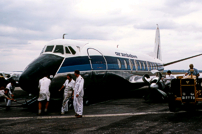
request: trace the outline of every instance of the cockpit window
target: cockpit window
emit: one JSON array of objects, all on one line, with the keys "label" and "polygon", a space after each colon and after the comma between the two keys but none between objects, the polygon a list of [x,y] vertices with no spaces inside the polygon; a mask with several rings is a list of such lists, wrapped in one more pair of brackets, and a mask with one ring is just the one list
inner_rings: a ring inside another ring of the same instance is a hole
[{"label": "cockpit window", "polygon": [[47,46],[45,52],[52,52],[52,51],[54,47],[55,46]]},{"label": "cockpit window", "polygon": [[76,51],[70,46],[68,46],[73,55],[76,54]]},{"label": "cockpit window", "polygon": [[65,48],[66,54],[71,54],[68,48],[66,46]]},{"label": "cockpit window", "polygon": [[64,54],[64,50],[62,45],[57,45],[55,48],[54,53],[59,53]]}]

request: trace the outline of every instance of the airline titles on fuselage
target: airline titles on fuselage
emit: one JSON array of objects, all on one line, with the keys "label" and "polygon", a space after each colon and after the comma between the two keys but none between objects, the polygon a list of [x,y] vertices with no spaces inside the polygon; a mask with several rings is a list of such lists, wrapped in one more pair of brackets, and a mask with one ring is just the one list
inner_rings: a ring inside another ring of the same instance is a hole
[{"label": "airline titles on fuselage", "polygon": [[137,56],[135,55],[124,53],[116,52],[114,53],[118,56],[129,57],[133,58],[137,58]]}]

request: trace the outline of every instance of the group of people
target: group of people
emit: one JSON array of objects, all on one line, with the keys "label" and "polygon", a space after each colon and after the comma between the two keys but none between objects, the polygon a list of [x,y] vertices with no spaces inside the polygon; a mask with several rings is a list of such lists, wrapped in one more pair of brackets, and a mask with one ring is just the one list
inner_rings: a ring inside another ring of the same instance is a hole
[{"label": "group of people", "polygon": [[[190,69],[188,69],[188,70],[185,74],[185,76],[190,76],[191,74],[196,77],[199,77],[200,76],[199,72],[196,68],[195,69],[193,64],[192,64],[189,65]],[[174,76],[173,76],[171,71],[169,70],[168,69],[167,74],[165,78],[166,82],[165,83],[166,86],[170,87],[171,85],[171,80],[174,79]]]},{"label": "group of people", "polygon": [[[199,72],[196,68],[195,69],[193,64],[192,64],[189,65],[190,70],[189,68],[188,70],[185,74],[185,76],[191,75],[191,74],[197,77],[201,76],[200,75]],[[169,69],[167,72],[166,79],[170,80],[174,78],[174,77]],[[192,71],[191,72],[191,70],[192,70]]]},{"label": "group of people", "polygon": [[[63,103],[62,104],[61,110],[61,114],[66,114],[64,113],[68,111],[68,103],[69,99],[73,98],[73,103],[74,109],[76,114],[74,115],[78,118],[81,118],[83,113],[83,106],[84,86],[84,79],[81,77],[80,72],[79,70],[76,70],[75,69],[74,74],[76,77],[76,81],[74,81],[71,74],[67,74],[67,79],[59,90],[58,89],[59,92],[64,89]],[[41,112],[42,106],[42,101],[46,100],[45,108],[44,112],[47,113],[49,103],[50,99],[50,93],[49,89],[51,82],[52,81],[48,78],[48,74],[41,79],[39,81],[39,86],[38,86],[40,90],[39,92],[38,103],[38,115],[41,115],[42,111]],[[6,109],[10,109],[11,103],[11,101],[17,101],[12,97],[14,97],[13,93],[15,88],[15,81],[13,80],[11,80],[11,82],[7,84],[6,83],[4,78],[3,80],[0,76],[0,97],[4,97],[5,99],[4,98],[6,105]],[[189,74],[190,76],[192,72],[192,74],[198,77],[199,75],[199,71],[195,68],[193,68],[193,64],[190,64],[189,66],[190,68],[185,75],[185,76]],[[171,71],[168,71],[166,77],[168,79],[173,79],[173,75],[172,77]],[[191,69],[192,71],[189,70]]]},{"label": "group of people", "polygon": [[[81,77],[80,72],[79,70],[75,70],[74,73],[74,74],[76,77],[76,81],[74,81],[71,74],[67,74],[67,79],[60,89],[58,91],[60,92],[63,88],[64,90],[63,102],[62,105],[61,110],[61,114],[66,114],[64,113],[68,111],[68,103],[69,99],[73,98],[74,102],[73,100],[74,109],[76,114],[74,115],[78,118],[82,118],[83,110],[83,105],[84,87],[84,79]],[[42,101],[46,100],[45,108],[44,112],[46,115],[48,107],[50,98],[50,93],[49,88],[51,81],[48,77],[48,75],[46,75],[46,76],[39,80],[39,86],[40,92],[39,90],[38,105],[38,115],[41,115]]]}]

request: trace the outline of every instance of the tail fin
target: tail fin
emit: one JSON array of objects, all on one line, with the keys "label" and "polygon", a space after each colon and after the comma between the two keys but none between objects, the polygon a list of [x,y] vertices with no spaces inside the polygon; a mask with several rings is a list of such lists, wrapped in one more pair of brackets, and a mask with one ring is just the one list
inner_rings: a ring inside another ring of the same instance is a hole
[{"label": "tail fin", "polygon": [[156,33],[155,42],[154,56],[156,58],[160,60],[162,60],[161,50],[160,41],[160,33],[159,28],[157,23]]}]

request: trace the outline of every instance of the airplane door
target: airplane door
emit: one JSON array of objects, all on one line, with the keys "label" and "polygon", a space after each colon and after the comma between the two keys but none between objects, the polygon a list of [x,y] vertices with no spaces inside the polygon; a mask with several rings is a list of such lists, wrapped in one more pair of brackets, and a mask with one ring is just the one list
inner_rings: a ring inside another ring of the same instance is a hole
[{"label": "airplane door", "polygon": [[91,70],[108,70],[107,60],[106,59],[103,54],[99,51],[93,48],[88,48],[87,51],[88,56],[91,68]]}]

